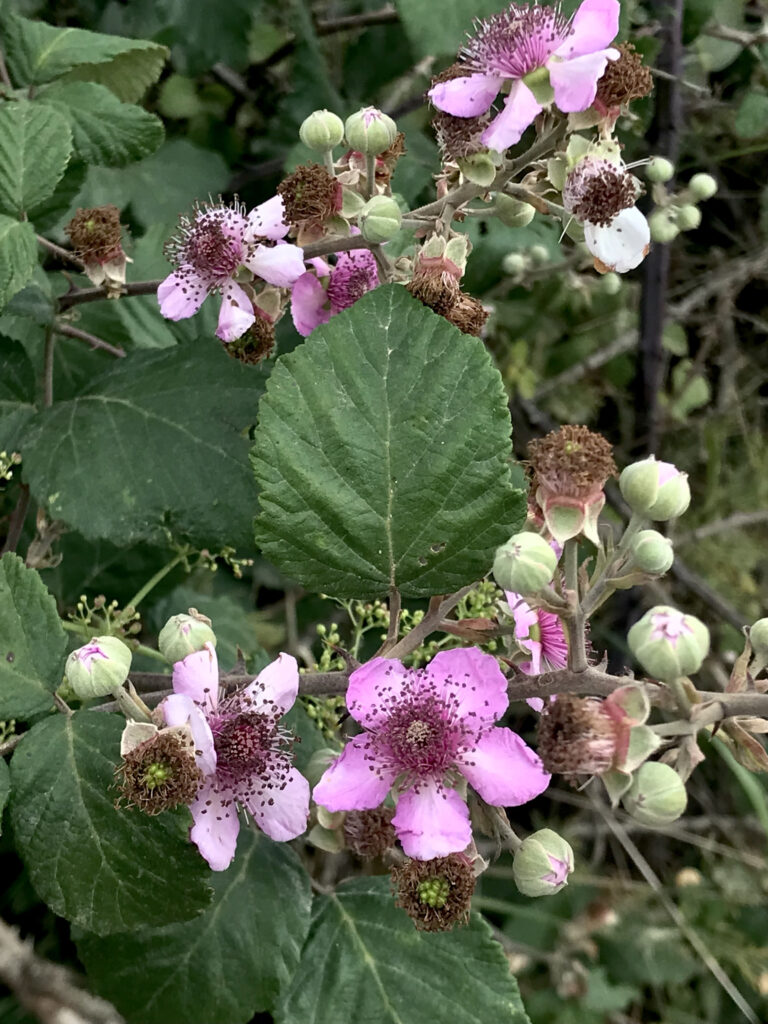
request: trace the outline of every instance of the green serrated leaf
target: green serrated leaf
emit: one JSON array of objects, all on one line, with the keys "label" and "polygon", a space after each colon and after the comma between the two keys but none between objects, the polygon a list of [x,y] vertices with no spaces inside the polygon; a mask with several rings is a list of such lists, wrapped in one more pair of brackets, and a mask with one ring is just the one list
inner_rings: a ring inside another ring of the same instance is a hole
[{"label": "green serrated leaf", "polygon": [[308,877],[293,849],[242,829],[240,833],[237,857],[229,870],[213,874],[214,900],[208,910],[194,921],[105,939],[88,936],[78,942],[78,952],[97,991],[114,1004],[129,1020],[149,1024],[246,1024],[255,1012],[271,1010],[281,990],[287,986],[297,966],[310,921],[311,897]]},{"label": "green serrated leaf", "polygon": [[39,94],[38,102],[53,108],[71,127],[75,152],[85,163],[119,167],[144,158],[157,150],[164,140],[164,131],[161,121],[154,115],[133,104],[123,103],[106,87],[89,82],[54,83]]},{"label": "green serrated leaf", "polygon": [[72,136],[68,125],[56,111],[23,100],[13,103],[5,103],[0,106],[0,210],[17,217],[37,206],[52,195],[67,166],[72,150]]},{"label": "green serrated leaf", "polygon": [[128,103],[138,101],[149,86],[157,80],[168,55],[167,48],[151,41],[124,38],[75,28],[58,28],[39,21],[32,21],[9,12],[1,19],[8,64],[12,79],[18,83],[39,85],[67,75],[69,80],[90,81],[105,85],[121,100]]},{"label": "green serrated leaf", "polygon": [[406,30],[414,56],[454,55],[466,41],[466,35],[472,32],[474,18],[482,18],[498,13],[500,6],[498,0],[444,0],[440,7],[440,17],[436,19],[434,8],[423,0],[395,0],[395,6]]},{"label": "green serrated leaf", "polygon": [[24,562],[13,553],[6,553],[0,560],[0,719],[18,718],[26,719],[52,708],[52,693],[61,682],[66,638],[54,601],[36,571],[25,566]]},{"label": "green serrated leaf", "polygon": [[38,264],[37,255],[37,245],[34,228],[30,222],[21,222],[0,213],[0,312],[12,297],[30,281]]},{"label": "green serrated leaf", "polygon": [[8,766],[4,759],[0,759],[0,836],[2,833],[2,814],[6,803],[10,793],[10,774]]},{"label": "green serrated leaf", "polygon": [[15,341],[0,337],[0,364],[2,364],[2,374],[0,378],[0,451],[12,452],[19,449],[24,434],[24,428],[35,412],[32,402],[35,380],[34,369],[22,345]]},{"label": "green serrated leaf", "polygon": [[288,575],[309,588],[339,597],[369,598],[383,594],[393,584],[410,597],[450,592],[486,574],[496,548],[520,527],[526,501],[510,483],[510,421],[501,378],[481,340],[462,333],[413,299],[400,285],[379,287],[317,331],[302,345],[276,363],[261,404],[252,458],[261,492],[256,534],[266,556]]},{"label": "green serrated leaf", "polygon": [[36,892],[58,914],[99,936],[192,919],[210,903],[209,869],[187,837],[189,815],[185,809],[149,817],[136,810],[116,809],[114,775],[124,721],[120,716],[85,710],[71,715],[52,715],[33,727],[15,751],[11,763],[11,817],[18,848]]},{"label": "green serrated leaf", "polygon": [[311,931],[293,979],[274,1015],[278,1024],[336,1024],[343,1021],[364,1021],[368,1024],[422,1024],[426,1021],[449,1021],[453,1024],[529,1024],[516,984],[500,946],[493,939],[489,927],[478,914],[472,915],[469,925],[449,933],[431,934],[417,931],[405,912],[395,907],[388,878],[361,878],[343,884],[336,893],[316,898]]},{"label": "green serrated leaf", "polygon": [[[75,397],[40,412],[30,427],[30,436],[23,450],[25,475],[34,496],[55,515],[90,539],[103,538],[123,545],[140,540],[162,540],[168,531],[201,546],[216,548],[229,545],[252,551],[251,523],[257,492],[248,465],[246,432],[255,419],[264,373],[230,359],[212,339],[204,339],[196,346],[175,347],[159,353],[136,353],[113,364]],[[88,472],[72,472],[77,463],[88,466]]]}]

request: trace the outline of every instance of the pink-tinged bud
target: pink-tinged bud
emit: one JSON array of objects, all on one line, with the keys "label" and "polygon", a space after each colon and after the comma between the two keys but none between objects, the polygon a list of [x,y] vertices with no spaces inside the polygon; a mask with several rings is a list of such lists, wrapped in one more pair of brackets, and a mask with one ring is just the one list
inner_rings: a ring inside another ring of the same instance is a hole
[{"label": "pink-tinged bud", "polygon": [[299,132],[301,141],[309,148],[318,152],[328,152],[341,143],[344,132],[343,121],[335,114],[325,109],[315,111],[306,118],[300,127]]},{"label": "pink-tinged bud", "polygon": [[394,143],[398,133],[395,122],[390,117],[374,107],[367,107],[348,117],[345,123],[345,135],[348,143],[352,149],[366,155],[377,155],[385,151]]},{"label": "pink-tinged bud", "polygon": [[523,895],[534,897],[554,894],[563,889],[574,866],[574,860],[572,848],[564,839],[551,829],[545,828],[536,832],[522,842],[515,854],[513,865],[513,874],[516,886]]},{"label": "pink-tinged bud", "polygon": [[628,644],[631,651],[649,675],[663,681],[668,681],[697,672],[709,650],[710,639],[707,627],[697,618],[666,606],[656,606],[646,613],[628,632]]},{"label": "pink-tinged bud", "polygon": [[513,536],[508,542],[497,549],[493,566],[493,575],[501,589],[524,595],[534,594],[550,583],[554,575],[558,559],[550,544],[540,535],[529,532],[523,532]]},{"label": "pink-tinged bud", "polygon": [[194,609],[189,609],[189,614],[179,614],[171,617],[160,631],[158,642],[159,650],[171,665],[181,661],[190,654],[204,650],[207,643],[212,643],[215,648],[217,640],[211,626],[211,620]]},{"label": "pink-tinged bud", "polygon": [[86,700],[104,696],[110,694],[124,683],[128,676],[132,658],[130,649],[117,637],[105,636],[94,638],[87,644],[74,651],[68,656],[65,668],[65,674],[67,681],[79,698]]},{"label": "pink-tinged bud", "polygon": [[624,469],[619,478],[619,484],[622,494],[633,511],[657,521],[665,521],[681,515],[689,507],[691,494],[687,476],[670,463],[656,461],[654,455],[646,459],[632,464]]},{"label": "pink-tinged bud", "polygon": [[673,768],[661,762],[649,762],[642,765],[634,775],[630,789],[623,798],[624,808],[633,818],[643,824],[651,827],[668,825],[679,818],[684,812],[687,805],[687,793],[683,782]]}]

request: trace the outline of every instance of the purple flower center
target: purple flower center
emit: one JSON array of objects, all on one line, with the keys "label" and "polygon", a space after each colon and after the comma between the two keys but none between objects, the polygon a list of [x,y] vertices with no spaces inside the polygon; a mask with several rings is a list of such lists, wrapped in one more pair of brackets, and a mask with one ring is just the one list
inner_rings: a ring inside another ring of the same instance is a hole
[{"label": "purple flower center", "polygon": [[230,277],[240,263],[243,255],[243,246],[225,233],[221,225],[213,219],[205,224],[201,224],[196,232],[189,237],[187,245],[186,260],[201,276],[222,277]]},{"label": "purple flower center", "polygon": [[233,778],[240,778],[255,772],[263,772],[272,751],[273,741],[277,724],[271,719],[261,714],[245,712],[230,720],[225,721],[218,732],[214,734],[214,745],[217,756],[217,770],[226,774]]},{"label": "purple flower center", "polygon": [[512,4],[508,9],[486,20],[477,22],[477,33],[462,50],[463,61],[470,71],[485,74],[494,74],[504,78],[519,79],[544,65],[548,59],[562,44],[572,32],[570,20],[564,16],[558,6],[527,6]]},{"label": "purple flower center", "polygon": [[248,223],[240,204],[198,207],[191,218],[181,216],[177,233],[165,246],[165,255],[177,268],[177,274],[202,282],[209,292],[219,289],[230,280],[249,253],[251,245],[245,238]]},{"label": "purple flower center", "polygon": [[374,254],[367,252],[354,254],[341,254],[336,265],[331,274],[327,291],[332,313],[337,313],[350,307],[379,282]]}]

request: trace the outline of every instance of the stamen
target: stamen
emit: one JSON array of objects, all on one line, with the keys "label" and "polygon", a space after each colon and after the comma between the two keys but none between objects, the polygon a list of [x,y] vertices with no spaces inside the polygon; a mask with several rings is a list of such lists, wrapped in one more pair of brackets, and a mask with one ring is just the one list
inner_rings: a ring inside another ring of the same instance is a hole
[{"label": "stamen", "polygon": [[571,21],[563,15],[559,6],[519,5],[512,3],[508,9],[488,19],[476,22],[477,35],[469,40],[459,56],[469,73],[497,74],[502,77],[517,79],[542,66],[572,33]]}]

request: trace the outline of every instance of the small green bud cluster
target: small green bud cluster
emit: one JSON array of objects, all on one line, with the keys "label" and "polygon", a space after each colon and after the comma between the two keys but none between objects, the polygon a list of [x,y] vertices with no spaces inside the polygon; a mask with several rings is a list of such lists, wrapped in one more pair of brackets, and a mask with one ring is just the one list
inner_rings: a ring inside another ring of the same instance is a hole
[{"label": "small green bud cluster", "polygon": [[401,227],[402,215],[396,200],[390,196],[378,195],[371,198],[363,207],[358,216],[358,222],[362,236],[368,241],[378,243],[386,242],[397,234]]},{"label": "small green bud cluster", "polygon": [[0,484],[8,481],[12,478],[13,472],[13,467],[17,465],[21,462],[21,455],[16,452],[9,453],[3,449],[0,453]]},{"label": "small green bud cluster", "polygon": [[436,877],[421,881],[418,885],[418,894],[421,902],[435,909],[442,909],[447,902],[450,891],[450,885],[447,879],[443,877]]}]

